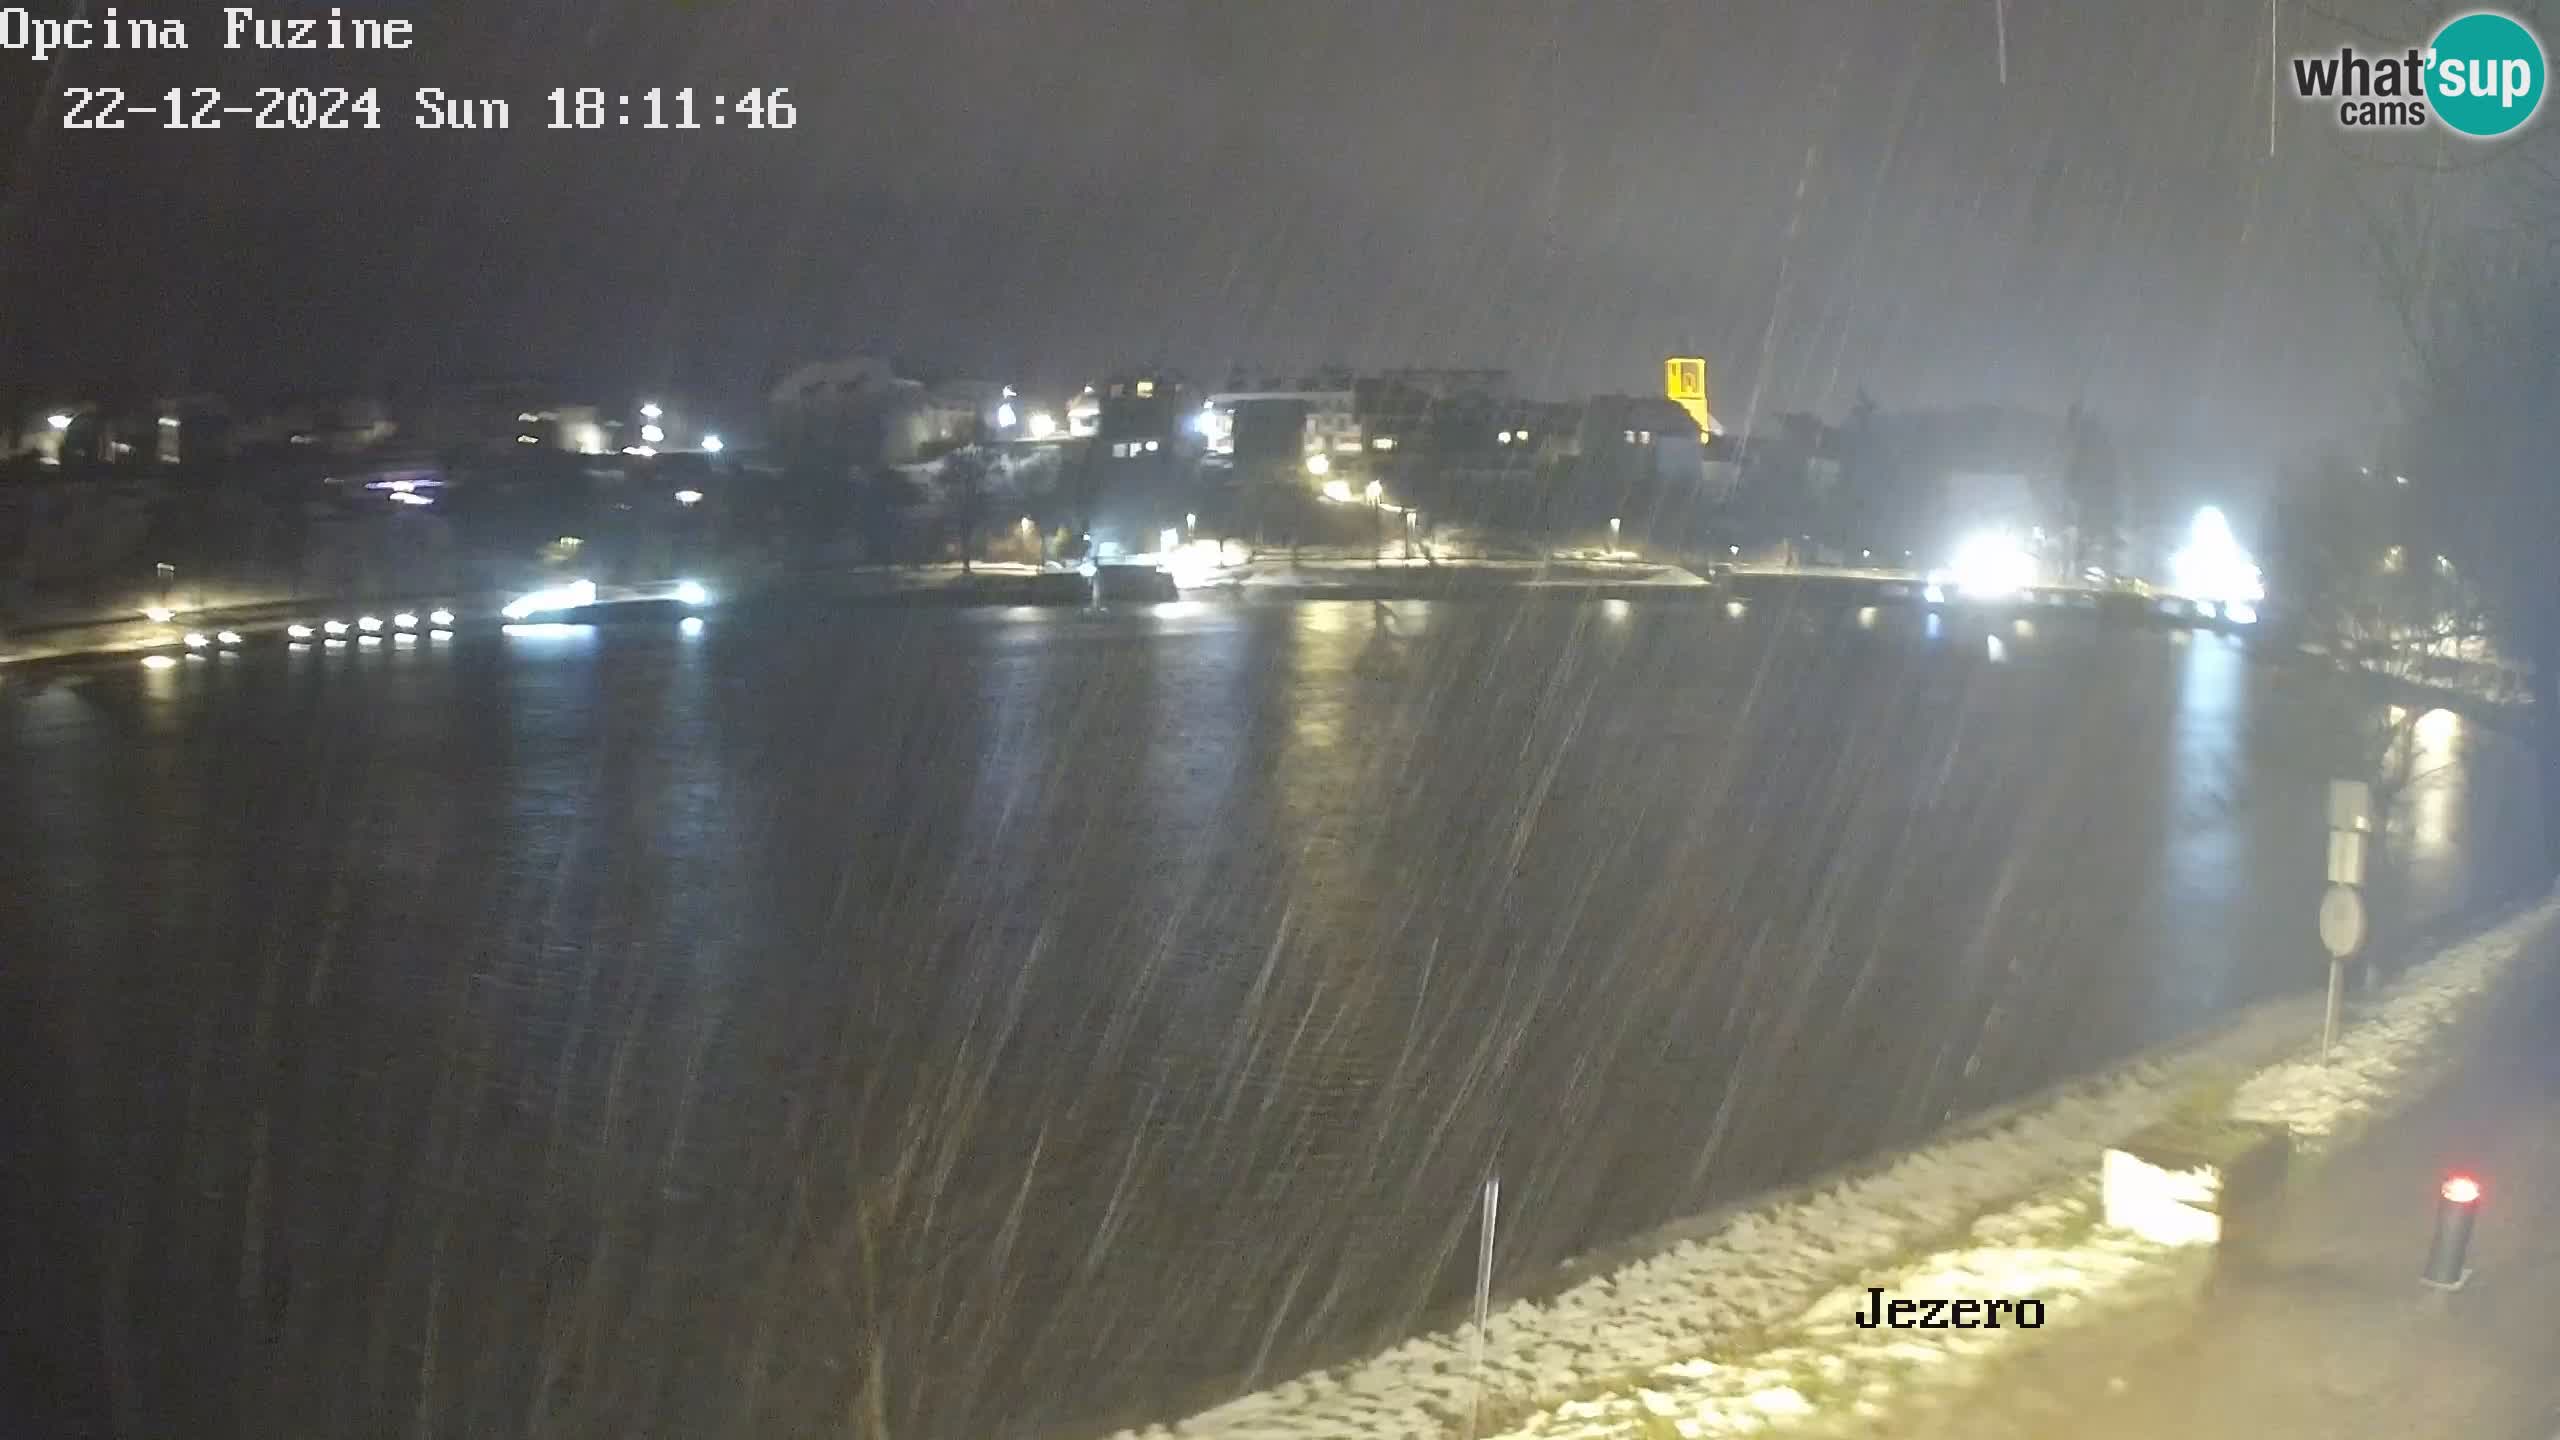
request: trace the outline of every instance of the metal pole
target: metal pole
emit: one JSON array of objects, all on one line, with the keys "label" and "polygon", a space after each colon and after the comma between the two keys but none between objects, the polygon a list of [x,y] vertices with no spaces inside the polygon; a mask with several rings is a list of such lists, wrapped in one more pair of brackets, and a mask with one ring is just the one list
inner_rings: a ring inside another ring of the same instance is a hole
[{"label": "metal pole", "polygon": [[1475,1302],[1475,1318],[1472,1343],[1473,1393],[1467,1434],[1470,1440],[1478,1433],[1481,1405],[1483,1361],[1489,1312],[1490,1283],[1498,1212],[1499,1178],[1489,1177],[1483,1188],[1479,1243],[1479,1261]]},{"label": "metal pole", "polygon": [[2324,1064],[2329,1060],[2337,1038],[2341,1022],[2344,987],[2345,962],[2343,957],[2332,957],[2330,965],[2321,1043],[2321,1057]]}]

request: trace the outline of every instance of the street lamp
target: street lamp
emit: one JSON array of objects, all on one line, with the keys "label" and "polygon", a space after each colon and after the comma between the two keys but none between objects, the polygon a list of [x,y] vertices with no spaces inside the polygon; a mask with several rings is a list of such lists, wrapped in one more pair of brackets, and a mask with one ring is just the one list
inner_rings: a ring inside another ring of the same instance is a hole
[{"label": "street lamp", "polygon": [[1321,453],[1307,455],[1305,466],[1307,473],[1313,476],[1322,477],[1330,474],[1332,467],[1329,457]]},{"label": "street lamp", "polygon": [[719,455],[725,448],[725,443],[718,434],[709,434],[702,439],[701,447],[706,454]]},{"label": "street lamp", "polygon": [[1611,548],[1614,555],[1619,548],[1619,542],[1621,531],[1621,518],[1612,516],[1609,522],[1612,541]]}]

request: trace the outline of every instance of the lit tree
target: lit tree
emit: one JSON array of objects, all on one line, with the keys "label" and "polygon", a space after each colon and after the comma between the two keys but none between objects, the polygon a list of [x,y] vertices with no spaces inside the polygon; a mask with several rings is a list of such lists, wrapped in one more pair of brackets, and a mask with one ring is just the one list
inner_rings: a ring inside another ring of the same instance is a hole
[{"label": "lit tree", "polygon": [[973,432],[969,441],[943,459],[937,471],[947,516],[959,536],[963,575],[973,575],[978,534],[984,522],[988,483],[993,468],[982,430]]}]

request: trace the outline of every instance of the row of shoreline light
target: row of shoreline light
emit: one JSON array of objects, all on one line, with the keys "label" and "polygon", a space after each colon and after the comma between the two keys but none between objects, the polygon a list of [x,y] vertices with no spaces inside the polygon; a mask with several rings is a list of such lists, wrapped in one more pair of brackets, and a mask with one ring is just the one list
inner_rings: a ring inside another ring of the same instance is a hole
[{"label": "row of shoreline light", "polygon": [[[402,609],[386,617],[366,612],[351,620],[325,617],[316,626],[307,620],[289,621],[282,629],[290,650],[307,650],[315,640],[332,649],[343,649],[351,639],[359,645],[378,646],[387,635],[402,645],[413,644],[421,631],[437,642],[452,640],[458,617],[453,610],[441,604],[424,614]],[[599,602],[597,586],[581,579],[518,596],[500,611],[502,631],[511,635],[537,628],[519,622],[586,608]],[[180,641],[195,659],[207,651],[231,651],[247,642],[238,630],[225,628],[213,631],[187,630]],[[666,596],[690,610],[711,604],[712,596],[702,583],[689,579],[673,583]],[[142,660],[147,669],[164,670],[176,664],[176,657],[156,649]],[[181,612],[162,605],[144,610],[144,617],[159,625],[173,622]],[[706,628],[700,615],[687,613],[679,626],[681,633],[696,637]]]}]

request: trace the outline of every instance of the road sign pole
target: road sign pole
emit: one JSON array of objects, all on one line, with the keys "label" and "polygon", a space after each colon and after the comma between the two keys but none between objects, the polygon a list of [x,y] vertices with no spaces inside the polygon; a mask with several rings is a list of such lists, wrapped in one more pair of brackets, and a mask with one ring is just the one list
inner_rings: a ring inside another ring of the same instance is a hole
[{"label": "road sign pole", "polygon": [[2341,1022],[2346,961],[2342,956],[2331,956],[2321,1043],[2321,1057],[2324,1064],[2331,1058]]},{"label": "road sign pole", "polygon": [[2365,874],[2366,838],[2372,826],[2370,788],[2361,781],[2332,781],[2328,791],[2327,886],[2319,907],[2317,927],[2330,960],[2321,1042],[2323,1064],[2330,1059],[2341,1029],[2347,960],[2360,949],[2368,927],[2361,892]]}]

